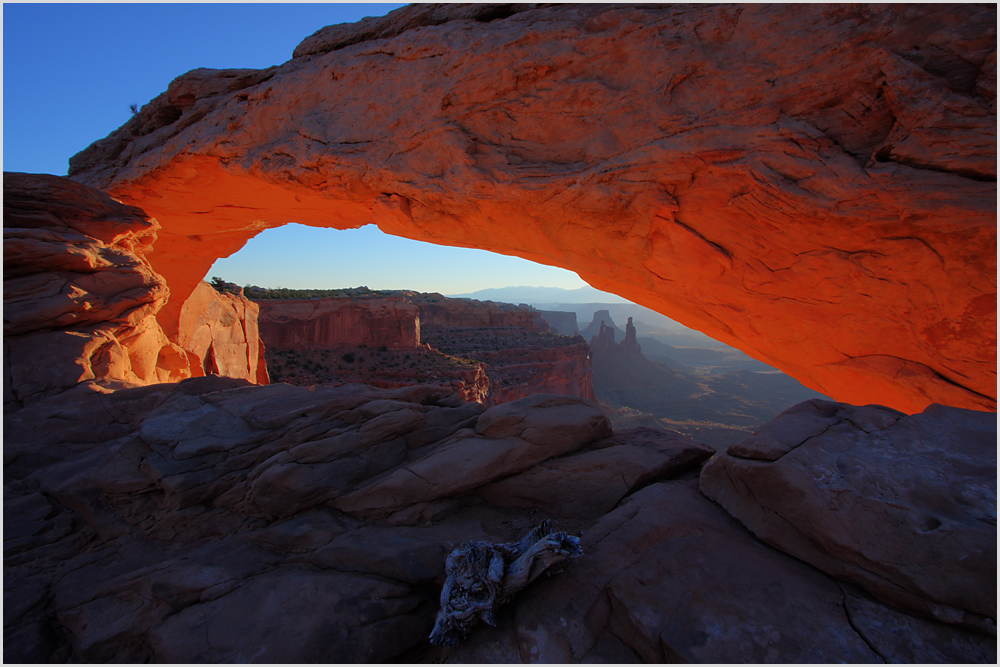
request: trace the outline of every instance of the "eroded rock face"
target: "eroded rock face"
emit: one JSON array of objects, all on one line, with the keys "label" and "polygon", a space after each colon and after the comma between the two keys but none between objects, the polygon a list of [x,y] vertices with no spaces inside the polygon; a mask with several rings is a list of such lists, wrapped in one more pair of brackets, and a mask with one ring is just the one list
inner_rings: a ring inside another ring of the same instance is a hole
[{"label": "eroded rock face", "polygon": [[599,289],[618,293],[774,365],[823,393],[855,404],[880,403],[913,413],[933,402],[978,409],[995,409],[996,273],[995,8],[991,6],[868,6],[794,5],[630,7],[565,5],[491,14],[465,7],[406,9],[383,20],[325,29],[304,42],[291,62],[265,70],[196,70],[180,77],[127,124],[71,160],[71,175],[142,207],[163,224],[152,260],[175,294],[159,319],[171,336],[182,304],[215,259],[232,252],[262,229],[292,221],[344,229],[374,222],[386,232],[445,244],[484,248],[574,270]]},{"label": "eroded rock face", "polygon": [[269,384],[264,351],[264,345],[259,332],[259,308],[257,304],[238,294],[218,292],[205,282],[198,285],[181,310],[177,342],[187,352],[193,377],[211,374],[250,380],[256,384]]},{"label": "eroded rock face", "polygon": [[400,290],[373,292],[367,290],[350,297],[327,297],[307,299],[259,299],[261,336],[270,351],[275,376],[294,384],[339,384],[356,381],[389,388],[424,382],[459,387],[464,398],[492,406],[538,393],[561,394],[595,399],[589,349],[584,340],[555,335],[540,313],[529,306],[446,298],[439,294]]},{"label": "eroded rock face", "polygon": [[236,294],[221,294],[201,282],[182,307],[180,326],[170,341],[157,321],[157,314],[168,300],[169,288],[147,261],[160,226],[140,209],[121,204],[105,194],[57,176],[4,173],[4,402],[6,410],[94,381],[113,387],[144,385],[215,373],[266,384],[268,379],[257,329],[257,306]]},{"label": "eroded rock face", "polygon": [[429,294],[418,300],[422,326],[429,328],[521,328],[533,331],[541,330],[538,323],[539,314],[526,307],[517,307],[510,304],[470,299],[454,299],[442,297],[436,294]]},{"label": "eroded rock face", "polygon": [[554,332],[562,335],[573,336],[579,334],[578,327],[576,312],[555,311],[539,311],[542,317]]},{"label": "eroded rock face", "polygon": [[394,349],[411,349],[420,344],[421,313],[418,307],[402,298],[385,297],[372,299],[330,298],[317,299],[263,300],[257,302],[261,312],[259,323],[263,337],[271,346],[285,348],[330,347],[348,345],[384,346]]},{"label": "eroded rock face", "polygon": [[880,406],[853,407],[813,399],[791,409],[715,458],[702,471],[700,489],[753,531],[759,538],[841,579],[854,582],[888,603],[940,620],[995,633],[996,591],[996,414],[935,406],[911,417]]},{"label": "eroded rock face", "polygon": [[65,390],[89,380],[99,379],[132,386],[188,378],[185,351],[168,342],[154,317],[168,298],[168,287],[146,260],[159,226],[137,208],[120,204],[105,194],[60,177],[5,172],[4,183],[4,407],[16,407]]}]

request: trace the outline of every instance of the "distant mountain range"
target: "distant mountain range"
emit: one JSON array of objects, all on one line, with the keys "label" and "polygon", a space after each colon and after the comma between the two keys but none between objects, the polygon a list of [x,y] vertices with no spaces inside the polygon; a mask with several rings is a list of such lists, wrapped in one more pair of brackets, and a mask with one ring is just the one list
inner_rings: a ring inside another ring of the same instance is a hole
[{"label": "distant mountain range", "polygon": [[601,291],[589,286],[572,290],[552,287],[514,286],[509,287],[484,289],[472,293],[445,295],[454,298],[470,298],[482,301],[487,300],[517,304],[552,303],[575,304],[592,302],[609,303],[631,303],[617,295]]},{"label": "distant mountain range", "polygon": [[591,323],[595,313],[600,310],[610,311],[610,315],[623,324],[630,317],[634,317],[640,334],[648,334],[657,332],[694,331],[656,312],[611,293],[603,292],[589,286],[573,290],[551,287],[510,286],[510,287],[486,289],[471,293],[458,295],[447,295],[453,298],[469,298],[482,301],[486,300],[516,304],[527,304],[541,310],[576,312],[578,320],[578,327],[581,331]]}]

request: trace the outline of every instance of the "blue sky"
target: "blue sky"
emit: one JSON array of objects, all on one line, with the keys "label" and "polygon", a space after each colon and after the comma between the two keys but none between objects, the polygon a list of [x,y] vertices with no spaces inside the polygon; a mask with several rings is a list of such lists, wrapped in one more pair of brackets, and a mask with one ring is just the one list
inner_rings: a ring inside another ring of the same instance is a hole
[{"label": "blue sky", "polygon": [[[3,4],[4,57],[3,170],[66,175],[69,157],[128,121],[130,104],[142,105],[165,90],[171,79],[194,68],[262,68],[288,61],[297,43],[323,26],[387,13],[401,4]],[[297,225],[289,225],[260,234],[235,256],[218,261],[209,273],[242,284],[250,283],[273,287],[337,287],[366,285],[375,290],[404,288],[452,294],[510,285],[552,286],[573,289],[586,285],[575,273],[481,251],[443,247],[387,236],[372,226],[350,231],[319,230]]]}]

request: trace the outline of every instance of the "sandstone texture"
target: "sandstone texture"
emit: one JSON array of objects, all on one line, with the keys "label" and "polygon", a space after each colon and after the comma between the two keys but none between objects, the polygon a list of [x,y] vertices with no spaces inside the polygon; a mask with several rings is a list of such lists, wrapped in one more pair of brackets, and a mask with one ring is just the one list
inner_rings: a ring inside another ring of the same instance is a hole
[{"label": "sandstone texture", "polygon": [[[420,387],[386,390],[359,385],[310,389],[278,384],[257,388],[245,380],[213,376],[115,391],[87,384],[5,415],[4,545],[5,577],[4,662],[88,661],[233,662],[386,662],[416,648],[423,650],[434,621],[446,554],[466,540],[509,539],[546,514],[490,510],[474,493],[476,487],[607,439],[609,424],[592,403],[576,397],[540,396],[487,410],[443,388]],[[621,433],[605,451],[646,445]],[[390,522],[365,520],[366,508],[390,510]],[[409,471],[425,472],[427,484],[397,483],[401,474],[419,482]],[[680,473],[697,463],[684,465],[647,471],[652,475]],[[502,452],[493,458],[477,456],[482,451]]]},{"label": "sandstone texture", "polygon": [[622,498],[656,480],[669,477],[700,464],[714,453],[713,449],[675,433],[637,427],[600,440],[585,451],[570,456],[554,458],[517,475],[511,476],[480,488],[477,493],[495,506],[529,509],[537,508],[559,517],[593,519],[605,514],[615,507]]},{"label": "sandstone texture", "polygon": [[[639,429],[614,432],[592,402],[578,397],[539,395],[487,409],[443,387],[415,386],[406,388],[255,386],[245,379],[210,376],[114,391],[89,382],[4,415],[4,662],[483,662],[491,660],[558,662],[899,662],[996,662],[996,638],[987,626],[922,619],[869,596],[870,585],[850,572],[856,561],[848,549],[838,552],[844,567],[811,566],[793,548],[767,545],[698,491],[698,466],[711,451],[687,438]],[[499,611],[497,628],[479,627],[455,650],[429,645],[448,554],[466,541],[510,542],[541,522],[581,538],[584,553],[553,577],[537,580]],[[910,437],[930,442],[947,434],[968,437],[968,420],[953,418],[949,426],[911,416]],[[955,551],[924,549],[925,570],[965,587]],[[834,406],[857,424],[882,426],[899,413]],[[875,513],[862,524],[865,534],[895,536],[897,516]],[[851,432],[830,428],[823,448],[835,452],[855,441]],[[987,593],[995,588],[995,568],[976,574],[969,570]],[[953,470],[954,489],[975,494],[979,488]],[[914,488],[928,485],[916,464],[908,468]],[[947,531],[967,543],[948,515],[938,512]],[[938,590],[913,588],[931,606]],[[819,523],[836,538],[836,524]]]},{"label": "sandstone texture", "polygon": [[103,193],[56,176],[4,173],[4,411],[97,379],[131,386],[181,379],[189,375],[184,351],[168,341],[154,317],[169,295],[165,281],[152,269],[145,256],[151,249],[159,225],[137,208],[120,204]]},{"label": "sandstone texture", "polygon": [[169,288],[148,262],[159,225],[138,208],[121,204],[105,194],[65,178],[47,175],[4,173],[4,406],[13,409],[86,383],[99,383],[112,388],[176,381],[210,373],[227,375],[266,385],[268,380],[257,329],[257,307],[239,295],[221,294],[201,282],[182,307],[180,327],[170,340],[156,318],[169,297]]},{"label": "sandstone texture", "polygon": [[387,476],[333,501],[334,506],[346,512],[372,516],[385,515],[422,503],[465,494],[491,481],[524,471],[548,459],[573,452],[611,433],[610,424],[594,403],[577,397],[538,394],[491,408],[478,418],[474,431],[455,436],[430,453],[402,466]]},{"label": "sandstone texture", "polygon": [[283,348],[328,347],[353,345],[384,346],[395,349],[414,349],[420,342],[421,312],[415,305],[400,297],[364,299],[340,298],[273,300],[262,300],[257,302],[261,312],[259,322],[263,337],[271,346]]},{"label": "sandstone texture", "polygon": [[177,78],[127,124],[71,159],[71,176],[143,208],[162,224],[151,260],[174,294],[159,318],[169,337],[184,301],[216,258],[232,253],[262,229],[291,222],[347,229],[374,222],[389,233],[445,244],[488,249],[570,269],[599,289],[615,292],[749,353],[836,399],[918,412],[933,402],[975,409],[996,409],[996,14],[993,5],[560,6],[480,9],[458,6],[408,8],[368,23],[327,28],[306,40],[289,63],[264,70],[195,70]]},{"label": "sandstone texture", "polygon": [[730,516],[699,493],[694,482],[668,481],[645,487],[582,534],[583,556],[569,565],[563,573],[530,589],[495,630],[483,632],[453,652],[430,655],[442,661],[472,663],[493,661],[551,663],[740,663],[921,662],[961,660],[993,662],[996,650],[995,637],[978,635],[903,614],[781,552],[759,542]]},{"label": "sandstone texture", "polygon": [[256,384],[269,384],[263,342],[259,332],[259,306],[241,295],[225,292],[218,292],[203,281],[195,289],[185,303],[180,314],[177,343],[187,352],[193,377],[211,374],[246,379]]},{"label": "sandstone texture", "polygon": [[840,579],[853,582],[885,602],[935,619],[996,633],[996,415],[935,405],[912,417],[880,406],[855,407],[816,400],[798,405],[706,465],[700,479],[701,490],[768,543]]}]

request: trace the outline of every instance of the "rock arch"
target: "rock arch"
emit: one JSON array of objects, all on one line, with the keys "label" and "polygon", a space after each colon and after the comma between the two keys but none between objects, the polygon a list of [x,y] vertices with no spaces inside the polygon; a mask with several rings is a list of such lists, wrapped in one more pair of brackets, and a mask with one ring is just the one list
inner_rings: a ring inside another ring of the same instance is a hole
[{"label": "rock arch", "polygon": [[932,402],[996,410],[996,7],[970,6],[525,6],[513,13],[457,6],[410,6],[382,18],[324,28],[303,42],[288,63],[264,70],[195,70],[180,77],[121,128],[71,159],[70,176],[144,209],[162,225],[149,261],[170,285],[171,299],[158,316],[167,336],[175,336],[179,309],[216,258],[230,255],[261,230],[290,222],[347,229],[374,222],[387,233],[444,244],[487,249],[573,270],[593,285],[646,305],[775,365],[841,401],[884,404],[913,413]]}]

